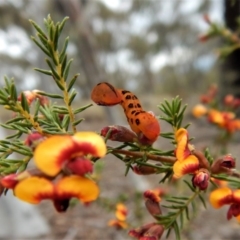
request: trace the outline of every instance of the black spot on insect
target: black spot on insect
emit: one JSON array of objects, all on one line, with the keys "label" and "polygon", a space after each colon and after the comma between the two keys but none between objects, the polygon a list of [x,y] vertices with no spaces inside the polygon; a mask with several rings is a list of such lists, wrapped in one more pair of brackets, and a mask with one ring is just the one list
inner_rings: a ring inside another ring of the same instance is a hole
[{"label": "black spot on insect", "polygon": [[140,112],[136,112],[135,115],[136,116],[140,114]]},{"label": "black spot on insect", "polygon": [[137,113],[136,112],[136,110],[134,110],[130,113],[133,114]]},{"label": "black spot on insect", "polygon": [[136,119],[135,122],[138,126],[140,124],[140,120],[138,119]]},{"label": "black spot on insect", "polygon": [[133,119],[131,117],[131,122],[133,125]]},{"label": "black spot on insect", "polygon": [[127,100],[131,99],[131,95],[128,95],[124,98]]},{"label": "black spot on insect", "polygon": [[125,95],[127,93],[128,93],[130,92],[126,90],[122,90],[122,94]]},{"label": "black spot on insect", "polygon": [[98,83],[97,86],[101,85],[103,83]]},{"label": "black spot on insect", "polygon": [[138,99],[136,95],[133,95],[132,99],[134,100]]},{"label": "black spot on insect", "polygon": [[137,107],[141,108],[141,106],[138,102]]},{"label": "black spot on insect", "polygon": [[133,108],[134,106],[131,102],[128,106],[128,108]]}]

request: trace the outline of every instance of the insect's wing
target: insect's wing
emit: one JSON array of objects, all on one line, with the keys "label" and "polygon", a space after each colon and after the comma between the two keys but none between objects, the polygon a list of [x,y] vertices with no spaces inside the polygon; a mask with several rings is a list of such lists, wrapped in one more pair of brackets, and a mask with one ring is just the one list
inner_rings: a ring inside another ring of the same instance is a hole
[{"label": "insect's wing", "polygon": [[91,94],[91,98],[96,104],[104,106],[110,106],[115,105],[121,103],[121,101],[122,99],[120,94],[117,89],[116,89],[110,84],[106,82],[101,82],[94,87]]}]

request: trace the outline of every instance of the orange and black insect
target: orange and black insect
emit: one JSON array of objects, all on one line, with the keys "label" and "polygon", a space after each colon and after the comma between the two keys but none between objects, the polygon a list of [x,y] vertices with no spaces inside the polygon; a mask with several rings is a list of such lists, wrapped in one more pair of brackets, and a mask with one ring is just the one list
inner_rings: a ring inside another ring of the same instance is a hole
[{"label": "orange and black insect", "polygon": [[96,104],[104,106],[111,106],[119,104],[123,107],[126,116],[129,124],[132,130],[141,138],[145,137],[148,142],[153,143],[158,137],[160,133],[160,126],[158,121],[155,116],[151,113],[143,110],[139,100],[136,95],[129,91],[120,89],[117,89],[110,84],[106,82],[102,82],[97,84],[92,91],[91,96],[92,99]]}]

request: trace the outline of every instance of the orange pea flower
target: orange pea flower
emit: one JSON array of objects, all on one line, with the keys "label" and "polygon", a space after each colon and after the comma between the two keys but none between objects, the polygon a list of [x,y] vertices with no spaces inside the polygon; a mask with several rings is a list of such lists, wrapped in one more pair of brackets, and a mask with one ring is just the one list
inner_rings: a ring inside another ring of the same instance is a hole
[{"label": "orange pea flower", "polygon": [[118,203],[116,206],[116,211],[115,213],[116,219],[111,220],[108,222],[108,226],[110,226],[114,227],[118,229],[125,229],[129,226],[128,225],[126,221],[127,216],[128,212],[128,211],[127,207],[123,204],[122,203]]},{"label": "orange pea flower", "polygon": [[[91,132],[79,132],[72,136],[67,135],[57,136],[53,136],[40,143],[37,147],[34,153],[34,160],[37,167],[39,169],[46,174],[50,176],[56,176],[63,168],[67,168],[73,173],[79,175],[83,175],[84,172],[81,171],[81,168],[87,168],[87,173],[92,171],[91,166],[90,160],[89,160],[83,156],[89,154],[95,157],[103,157],[106,153],[106,146],[102,137],[95,133]],[[90,163],[86,163],[87,160]],[[79,169],[79,172],[76,170]]]},{"label": "orange pea flower", "polygon": [[177,143],[176,154],[177,161],[175,162],[173,166],[174,178],[179,178],[186,174],[195,173],[199,168],[199,162],[198,158],[191,153],[191,145],[187,142],[189,142],[188,137],[188,133],[186,129],[182,128],[181,128],[176,131],[175,135],[175,139]]},{"label": "orange pea flower", "polygon": [[33,204],[37,204],[41,201],[46,199],[50,199],[52,200],[57,211],[61,212],[66,210],[69,205],[69,200],[74,197],[80,200],[81,202],[86,203],[96,200],[99,194],[99,189],[95,182],[87,178],[74,175],[64,177],[55,182],[53,182],[45,178],[33,176],[25,179],[20,182],[15,186],[14,191],[15,196],[24,201]]},{"label": "orange pea flower", "polygon": [[204,105],[200,104],[198,104],[192,109],[192,113],[194,117],[198,118],[206,114],[208,110],[207,109]]},{"label": "orange pea flower", "polygon": [[227,213],[227,219],[229,220],[233,217],[237,217],[238,221],[240,221],[240,189],[235,190],[235,191],[227,187],[223,187],[215,190],[210,194],[210,198],[209,199],[212,206],[217,209],[223,206],[224,205],[230,205],[229,209]]}]

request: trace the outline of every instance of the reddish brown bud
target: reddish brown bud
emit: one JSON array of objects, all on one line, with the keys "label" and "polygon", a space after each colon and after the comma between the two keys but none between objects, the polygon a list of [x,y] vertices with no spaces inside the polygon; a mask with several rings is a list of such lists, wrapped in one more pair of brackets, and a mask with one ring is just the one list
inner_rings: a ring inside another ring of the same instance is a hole
[{"label": "reddish brown bud", "polygon": [[229,208],[228,212],[227,213],[227,219],[229,220],[233,217],[238,217],[236,216],[240,215],[240,204],[238,203],[232,203]]},{"label": "reddish brown bud", "polygon": [[1,185],[5,187],[5,188],[9,188],[12,189],[16,186],[18,182],[22,180],[31,176],[31,174],[27,171],[25,171],[19,174],[10,174],[6,176],[1,179]]},{"label": "reddish brown bud", "polygon": [[232,174],[232,170],[235,168],[236,164],[235,158],[232,157],[231,154],[228,154],[223,157],[214,161],[211,167],[211,172],[214,174],[223,173]]},{"label": "reddish brown bud", "polygon": [[143,240],[159,240],[161,237],[164,231],[164,227],[162,225],[156,224],[158,225],[155,225],[149,228],[143,235],[144,236],[139,239]]},{"label": "reddish brown bud", "polygon": [[38,132],[34,132],[30,134],[29,134],[26,139],[25,141],[25,145],[29,146],[32,150],[36,150],[35,149],[39,143],[40,143],[47,138],[45,137],[39,133]]},{"label": "reddish brown bud", "polygon": [[134,132],[133,132],[127,128],[122,126],[116,125],[112,125],[114,126],[110,126],[104,127],[101,131],[101,135],[105,137],[110,130],[111,132],[109,136],[109,139],[113,141],[126,142],[132,142],[136,141],[137,137]]},{"label": "reddish brown bud", "polygon": [[155,223],[148,223],[150,224],[146,224],[138,228],[130,230],[128,234],[130,235],[128,236],[134,237],[138,239],[140,239],[146,231],[152,227],[153,226],[158,225]]},{"label": "reddish brown bud", "polygon": [[207,104],[211,102],[213,100],[208,96],[206,95],[202,95],[200,98],[200,100],[202,103]]},{"label": "reddish brown bud", "polygon": [[234,100],[234,96],[231,94],[229,94],[225,96],[224,100],[224,104],[228,106],[232,106]]},{"label": "reddish brown bud", "polygon": [[93,171],[93,163],[88,159],[82,157],[78,157],[73,160],[68,162],[66,165],[66,169],[70,170],[71,172],[71,173],[83,176],[83,175],[94,172]]},{"label": "reddish brown bud", "polygon": [[37,89],[33,90],[32,92],[36,97],[37,99],[38,97],[41,106],[49,105],[49,101],[48,97],[40,94],[41,91],[39,90],[35,90]]},{"label": "reddish brown bud", "polygon": [[204,190],[207,189],[210,177],[210,174],[208,170],[204,169],[201,169],[193,176],[192,181],[194,187],[198,187],[200,190]]},{"label": "reddish brown bud", "polygon": [[139,228],[130,230],[129,233],[130,236],[133,237],[134,237],[140,240],[159,240],[161,237],[164,231],[164,227],[163,226],[156,223],[149,223],[151,224],[147,224]]},{"label": "reddish brown bud", "polygon": [[146,199],[145,200],[145,205],[149,213],[154,217],[158,215],[161,215],[162,214],[161,209],[159,203],[156,202],[148,198]]},{"label": "reddish brown bud", "polygon": [[43,177],[51,180],[54,177],[51,177],[45,174],[38,169],[34,168],[35,169],[29,169],[31,170],[24,171],[20,173],[10,174],[1,178],[0,180],[0,184],[6,188],[8,188],[12,189],[21,181],[29,177],[34,176]]},{"label": "reddish brown bud", "polygon": [[[30,106],[32,102],[36,99],[36,94],[31,91],[23,91],[23,93],[27,101],[29,106]],[[18,101],[21,101],[22,97],[22,95],[18,96]]]},{"label": "reddish brown bud", "polygon": [[143,166],[138,165],[134,166],[132,170],[134,170],[132,171],[139,175],[146,175],[155,174],[157,171],[157,169],[153,167],[149,166]]}]

